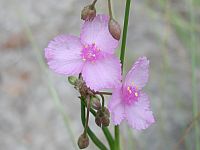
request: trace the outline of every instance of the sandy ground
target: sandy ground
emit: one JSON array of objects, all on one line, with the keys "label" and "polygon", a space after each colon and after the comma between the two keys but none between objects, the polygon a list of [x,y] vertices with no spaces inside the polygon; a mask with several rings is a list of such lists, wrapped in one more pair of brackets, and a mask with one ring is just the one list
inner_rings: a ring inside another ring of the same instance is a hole
[{"label": "sandy ground", "polygon": [[[78,35],[80,31],[80,26],[82,22],[79,17],[81,8],[88,3],[88,1],[72,0],[59,0],[61,1],[45,0],[38,1],[30,0],[0,0],[0,101],[0,150],[71,150],[75,149],[70,138],[69,133],[65,126],[62,116],[56,108],[53,98],[49,91],[45,72],[40,66],[38,62],[38,52],[43,55],[43,50],[50,39],[59,34],[68,33]],[[192,118],[191,81],[191,66],[188,51],[181,42],[173,28],[166,23],[166,20],[159,11],[155,15],[151,15],[151,9],[145,6],[144,1],[139,0],[135,0],[131,10],[127,47],[125,70],[127,71],[137,57],[145,55],[150,59],[151,63],[150,81],[144,90],[150,95],[152,103],[151,105],[158,122],[148,129],[142,132],[137,132],[127,127],[125,123],[122,124],[122,143],[124,146],[124,150],[130,150],[134,149],[141,150],[168,150],[173,148]],[[80,121],[80,110],[79,101],[77,98],[78,94],[66,81],[66,77],[59,76],[49,71],[54,86],[58,93],[65,111],[69,118],[70,125],[76,140],[83,130]],[[115,15],[122,26],[123,18],[124,2],[118,0],[115,4]],[[104,1],[98,3],[98,12],[103,13],[107,13],[106,5]],[[193,136],[189,134],[188,145],[192,148],[194,144]],[[199,70],[197,70],[197,82],[200,83]],[[99,130],[95,129],[100,137],[103,138],[102,134]],[[91,128],[96,128],[92,119],[91,121]],[[87,149],[96,149],[93,144]],[[186,143],[180,149],[187,149]],[[27,26],[33,34],[30,36]],[[199,89],[200,84],[197,84]]]}]

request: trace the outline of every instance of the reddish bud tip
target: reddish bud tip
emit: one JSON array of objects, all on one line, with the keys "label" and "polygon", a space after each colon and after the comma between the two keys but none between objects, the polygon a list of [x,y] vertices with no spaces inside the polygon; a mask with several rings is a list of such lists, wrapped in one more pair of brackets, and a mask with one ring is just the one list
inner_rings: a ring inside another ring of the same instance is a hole
[{"label": "reddish bud tip", "polygon": [[111,33],[112,37],[116,39],[116,40],[120,40],[121,34],[121,28],[118,22],[113,19],[110,19],[109,22],[109,26],[108,24],[110,35]]}]

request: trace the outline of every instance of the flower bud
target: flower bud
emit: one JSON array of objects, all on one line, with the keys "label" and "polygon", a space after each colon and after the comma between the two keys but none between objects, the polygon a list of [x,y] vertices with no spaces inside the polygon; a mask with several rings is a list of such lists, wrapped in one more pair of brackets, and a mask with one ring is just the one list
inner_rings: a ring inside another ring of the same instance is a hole
[{"label": "flower bud", "polygon": [[109,31],[113,38],[117,39],[115,40],[120,40],[121,32],[121,28],[118,22],[111,18],[109,21],[109,26],[108,24]]},{"label": "flower bud", "polygon": [[102,108],[103,113],[109,117],[110,117],[110,113],[108,109],[105,107]]},{"label": "flower bud", "polygon": [[88,147],[89,145],[89,139],[87,135],[83,134],[79,137],[78,141],[78,145],[80,149],[83,149]]},{"label": "flower bud", "polygon": [[102,126],[102,123],[101,118],[102,118],[104,114],[103,114],[101,109],[97,111],[95,119],[95,123],[100,127]]},{"label": "flower bud", "polygon": [[68,79],[69,83],[73,85],[77,85],[76,84],[78,80],[75,76],[69,76]]},{"label": "flower bud", "polygon": [[102,123],[101,121],[101,118],[99,117],[95,117],[95,122],[100,128]]},{"label": "flower bud", "polygon": [[81,14],[81,19],[87,21],[92,21],[96,16],[96,10],[94,5],[87,5],[89,6],[85,6],[82,11]]},{"label": "flower bud", "polygon": [[96,124],[100,127],[104,126],[105,127],[109,126],[110,122],[110,118],[109,120],[110,114],[107,108],[106,109],[105,107],[97,111],[95,119]]},{"label": "flower bud", "polygon": [[92,97],[91,101],[91,105],[93,109],[97,110],[101,109],[101,105],[100,101],[98,97]]},{"label": "flower bud", "polygon": [[110,120],[108,116],[104,116],[104,118],[103,116],[101,120],[102,126],[106,127],[109,126],[110,122]]}]

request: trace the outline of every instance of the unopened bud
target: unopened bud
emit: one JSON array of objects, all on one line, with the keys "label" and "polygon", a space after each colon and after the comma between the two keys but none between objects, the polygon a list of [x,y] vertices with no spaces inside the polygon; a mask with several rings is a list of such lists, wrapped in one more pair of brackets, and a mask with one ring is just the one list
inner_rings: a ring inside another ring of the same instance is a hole
[{"label": "unopened bud", "polygon": [[102,123],[101,121],[101,118],[99,117],[95,117],[95,122],[100,128]]},{"label": "unopened bud", "polygon": [[73,76],[69,76],[68,79],[69,83],[73,85],[76,85],[77,81],[78,81],[77,77]]},{"label": "unopened bud", "polygon": [[103,116],[101,120],[102,126],[106,127],[109,126],[110,122],[110,120],[108,116],[104,116],[104,118]]},{"label": "unopened bud", "polygon": [[104,115],[101,109],[97,111],[95,119],[95,123],[100,127],[102,126],[102,118]]},{"label": "unopened bud", "polygon": [[110,122],[110,118],[109,120],[110,114],[107,108],[106,109],[105,107],[97,111],[97,113],[95,119],[96,124],[100,127],[104,126],[105,127],[109,126]]},{"label": "unopened bud", "polygon": [[82,11],[81,14],[81,19],[87,21],[92,21],[96,16],[96,10],[94,5],[87,5],[89,6],[85,6]]},{"label": "unopened bud", "polygon": [[80,149],[83,149],[88,147],[89,145],[89,139],[87,135],[83,134],[79,137],[78,141],[78,145]]},{"label": "unopened bud", "polygon": [[97,110],[101,109],[101,105],[100,101],[98,97],[92,97],[91,102],[92,105],[91,105],[93,109]]},{"label": "unopened bud", "polygon": [[112,37],[116,39],[116,40],[120,40],[121,32],[121,28],[118,22],[111,18],[109,21],[109,26],[108,24],[110,35],[111,33]]},{"label": "unopened bud", "polygon": [[102,108],[103,113],[109,117],[110,117],[110,113],[108,109],[105,107]]}]

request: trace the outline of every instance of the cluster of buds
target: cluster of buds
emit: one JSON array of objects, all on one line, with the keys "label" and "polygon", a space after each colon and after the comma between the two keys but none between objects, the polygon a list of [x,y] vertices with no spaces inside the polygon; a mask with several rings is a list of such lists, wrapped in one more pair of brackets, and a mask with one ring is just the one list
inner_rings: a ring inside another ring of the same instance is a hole
[{"label": "cluster of buds", "polygon": [[98,110],[96,115],[95,120],[96,124],[100,127],[105,127],[109,126],[110,122],[110,113],[106,107],[102,107],[102,109]]},{"label": "cluster of buds", "polygon": [[[85,82],[80,73],[79,78],[72,76],[68,77],[68,79],[69,83],[73,85],[76,90],[78,90],[81,96],[86,98],[84,100],[85,104],[90,104],[86,106],[88,111],[92,108],[94,110],[96,110],[96,114],[95,119],[96,124],[100,127],[105,127],[109,126],[110,122],[110,115],[109,110],[105,107],[103,103],[104,99],[103,95],[100,94],[102,99],[102,103],[101,105],[100,98],[96,95],[100,93],[94,91],[87,87]],[[86,119],[87,120],[86,122],[84,133],[80,135],[80,136],[77,143],[80,149],[84,149],[84,148],[88,147],[89,143],[89,139],[86,132],[85,131],[87,131],[89,115],[88,115]]]}]

